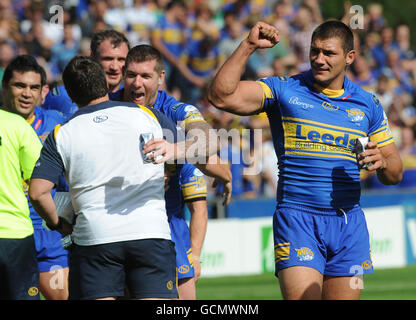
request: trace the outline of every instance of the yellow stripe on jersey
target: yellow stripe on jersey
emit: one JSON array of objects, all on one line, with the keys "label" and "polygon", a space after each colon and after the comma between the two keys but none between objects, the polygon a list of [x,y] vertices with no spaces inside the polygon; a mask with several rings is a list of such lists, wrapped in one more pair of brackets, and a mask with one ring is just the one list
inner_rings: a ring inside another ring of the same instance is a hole
[{"label": "yellow stripe on jersey", "polygon": [[57,134],[61,127],[61,124],[59,124],[55,126],[54,131],[54,138],[56,142],[56,140]]},{"label": "yellow stripe on jersey", "polygon": [[201,197],[207,197],[207,189],[206,180],[202,177],[198,177],[198,179],[189,183],[183,184],[181,185],[182,189],[182,193],[185,201],[196,198]]},{"label": "yellow stripe on jersey", "polygon": [[383,126],[383,127],[373,133],[372,133],[368,136],[370,137],[370,141],[373,141],[377,142],[378,147],[381,147],[390,144],[394,142],[394,137],[393,139],[390,129],[389,130],[388,126]]},{"label": "yellow stripe on jersey", "polygon": [[347,128],[339,126],[332,125],[315,121],[305,119],[290,117],[282,117],[283,121],[291,121],[295,122],[312,124],[320,126],[327,128],[333,129],[337,129],[343,131],[348,131],[350,132],[359,134],[361,136],[366,136],[366,132],[359,130],[358,130],[351,128]]},{"label": "yellow stripe on jersey", "polygon": [[262,100],[261,107],[263,107],[265,99],[271,99],[273,98],[273,94],[272,91],[268,85],[261,81],[257,81],[258,85],[259,83],[262,88],[263,94]]},{"label": "yellow stripe on jersey", "polygon": [[31,126],[32,124],[35,119],[35,114],[33,114],[29,119],[28,117],[27,121]]},{"label": "yellow stripe on jersey", "polygon": [[290,243],[281,243],[274,246],[274,250],[275,262],[282,261],[280,260],[285,260],[289,259],[290,251]]},{"label": "yellow stripe on jersey", "polygon": [[193,261],[192,248],[190,248],[186,253],[190,264],[191,266],[192,268],[193,266]]},{"label": "yellow stripe on jersey", "polygon": [[308,121],[287,121],[283,121],[283,122],[285,154],[302,155],[317,157],[327,157],[343,159],[347,159],[356,162],[356,157],[354,152],[352,151],[354,147],[354,139],[365,135],[354,133],[358,130],[343,130],[339,127],[322,124],[317,125]]},{"label": "yellow stripe on jersey", "polygon": [[159,122],[157,118],[153,112],[148,108],[144,106],[140,105],[138,105],[139,107],[153,118],[158,122]]}]

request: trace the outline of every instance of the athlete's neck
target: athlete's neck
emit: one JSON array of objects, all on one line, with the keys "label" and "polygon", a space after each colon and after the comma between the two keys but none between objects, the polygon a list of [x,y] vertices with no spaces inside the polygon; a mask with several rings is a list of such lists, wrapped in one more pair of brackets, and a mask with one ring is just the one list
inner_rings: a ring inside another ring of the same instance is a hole
[{"label": "athlete's neck", "polygon": [[107,101],[109,101],[109,99],[108,95],[106,95],[102,97],[91,101],[85,106],[88,106],[97,104]]},{"label": "athlete's neck", "polygon": [[344,92],[344,89],[333,89],[321,86],[320,84],[316,83],[314,83],[314,87],[321,93],[329,97],[333,98],[341,96]]}]

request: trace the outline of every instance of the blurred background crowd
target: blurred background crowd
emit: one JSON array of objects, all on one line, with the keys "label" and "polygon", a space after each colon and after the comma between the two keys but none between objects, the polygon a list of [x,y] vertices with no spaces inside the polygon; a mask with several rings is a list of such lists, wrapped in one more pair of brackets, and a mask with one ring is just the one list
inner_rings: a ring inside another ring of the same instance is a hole
[{"label": "blurred background crowd", "polygon": [[[160,50],[165,57],[166,85],[168,92],[180,100],[196,105],[215,129],[262,129],[261,136],[251,135],[251,139],[238,141],[231,140],[225,143],[238,144],[235,148],[228,148],[225,157],[242,160],[232,164],[234,198],[275,197],[278,167],[271,140],[268,120],[264,114],[248,117],[240,117],[219,111],[209,104],[206,98],[206,88],[216,71],[239,44],[254,23],[261,20],[277,26],[281,42],[272,49],[256,51],[250,58],[244,78],[253,79],[270,76],[288,76],[307,70],[309,66],[309,45],[312,32],[317,25],[329,18],[343,19],[346,24],[361,18],[354,12],[349,12],[353,3],[341,1],[331,1],[342,6],[339,16],[330,16],[323,11],[326,0],[173,0],[44,0],[0,0],[0,78],[10,59],[19,54],[32,54],[46,70],[49,85],[59,84],[62,71],[67,63],[74,55],[90,55],[90,38],[95,31],[106,29],[114,29],[124,33],[130,41],[131,47],[143,43],[151,44]],[[388,117],[391,129],[404,162],[405,174],[401,185],[388,188],[416,187],[416,89],[416,48],[412,40],[411,28],[405,23],[389,23],[384,5],[387,0],[382,3],[366,3],[363,7],[363,26],[354,30],[355,38],[356,60],[348,72],[349,78],[378,97]],[[365,189],[384,188],[374,177],[368,176],[363,171],[362,182]],[[250,163],[245,163],[241,151],[245,143],[251,152]],[[405,2],[395,3],[405,9]]]}]

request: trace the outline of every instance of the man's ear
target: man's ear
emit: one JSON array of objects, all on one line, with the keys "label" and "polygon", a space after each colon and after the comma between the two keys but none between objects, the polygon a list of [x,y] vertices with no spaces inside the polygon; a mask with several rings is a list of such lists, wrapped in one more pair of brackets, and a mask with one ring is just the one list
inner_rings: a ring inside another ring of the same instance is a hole
[{"label": "man's ear", "polygon": [[159,86],[162,86],[164,84],[165,80],[165,70],[162,70],[159,76]]},{"label": "man's ear", "polygon": [[354,50],[349,51],[346,55],[345,60],[346,58],[346,65],[349,66],[354,62],[356,51]]}]

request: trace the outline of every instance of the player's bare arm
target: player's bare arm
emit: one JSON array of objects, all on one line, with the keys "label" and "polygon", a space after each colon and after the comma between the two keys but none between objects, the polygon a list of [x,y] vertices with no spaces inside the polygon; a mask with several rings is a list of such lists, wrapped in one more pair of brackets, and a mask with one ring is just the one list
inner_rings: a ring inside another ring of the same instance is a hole
[{"label": "player's bare arm", "polygon": [[223,205],[225,206],[229,204],[231,198],[232,190],[232,174],[230,168],[230,163],[222,163],[220,159],[217,155],[212,155],[208,160],[207,164],[194,164],[199,169],[206,175],[215,178],[213,187],[215,187],[221,183],[223,187],[221,196],[223,200]]},{"label": "player's bare arm", "polygon": [[220,146],[216,132],[212,129],[211,125],[204,121],[198,121],[194,122],[186,123],[185,129],[187,141],[185,147],[188,152],[191,145],[196,144],[192,150],[197,150],[188,156],[190,156],[197,158],[201,156],[200,152],[203,150],[206,150],[206,159],[215,154],[219,151],[219,146]]},{"label": "player's bare arm", "polygon": [[368,167],[368,171],[375,171],[380,182],[385,185],[393,185],[397,184],[401,181],[403,168],[401,159],[399,153],[395,144],[393,143],[387,145],[380,148],[377,147],[377,143],[373,141],[370,141],[367,146],[367,150],[359,155],[360,161],[359,160],[360,165],[371,162],[374,164]]},{"label": "player's bare arm", "polygon": [[247,38],[241,42],[239,46],[219,70],[211,84],[208,94],[208,99],[215,107],[235,114],[244,115],[256,114],[261,111],[263,94],[261,86],[256,81],[240,81],[242,75],[249,58],[254,51],[259,48],[271,48],[279,42],[278,31],[276,28],[263,22],[257,22],[250,32]]},{"label": "player's bare arm", "polygon": [[189,224],[192,252],[195,272],[194,279],[196,283],[201,276],[201,270],[200,257],[205,236],[207,227],[208,217],[208,213],[207,209],[206,200],[199,200],[201,201],[188,202],[187,205],[191,214],[190,225]]},{"label": "player's bare arm", "polygon": [[35,178],[30,180],[29,189],[29,197],[32,204],[37,213],[45,220],[47,226],[52,226],[56,227],[59,226],[59,229],[55,229],[63,235],[72,234],[72,225],[64,219],[59,219],[59,218],[54,201],[51,195],[51,191],[54,187],[54,183],[44,179]]}]

